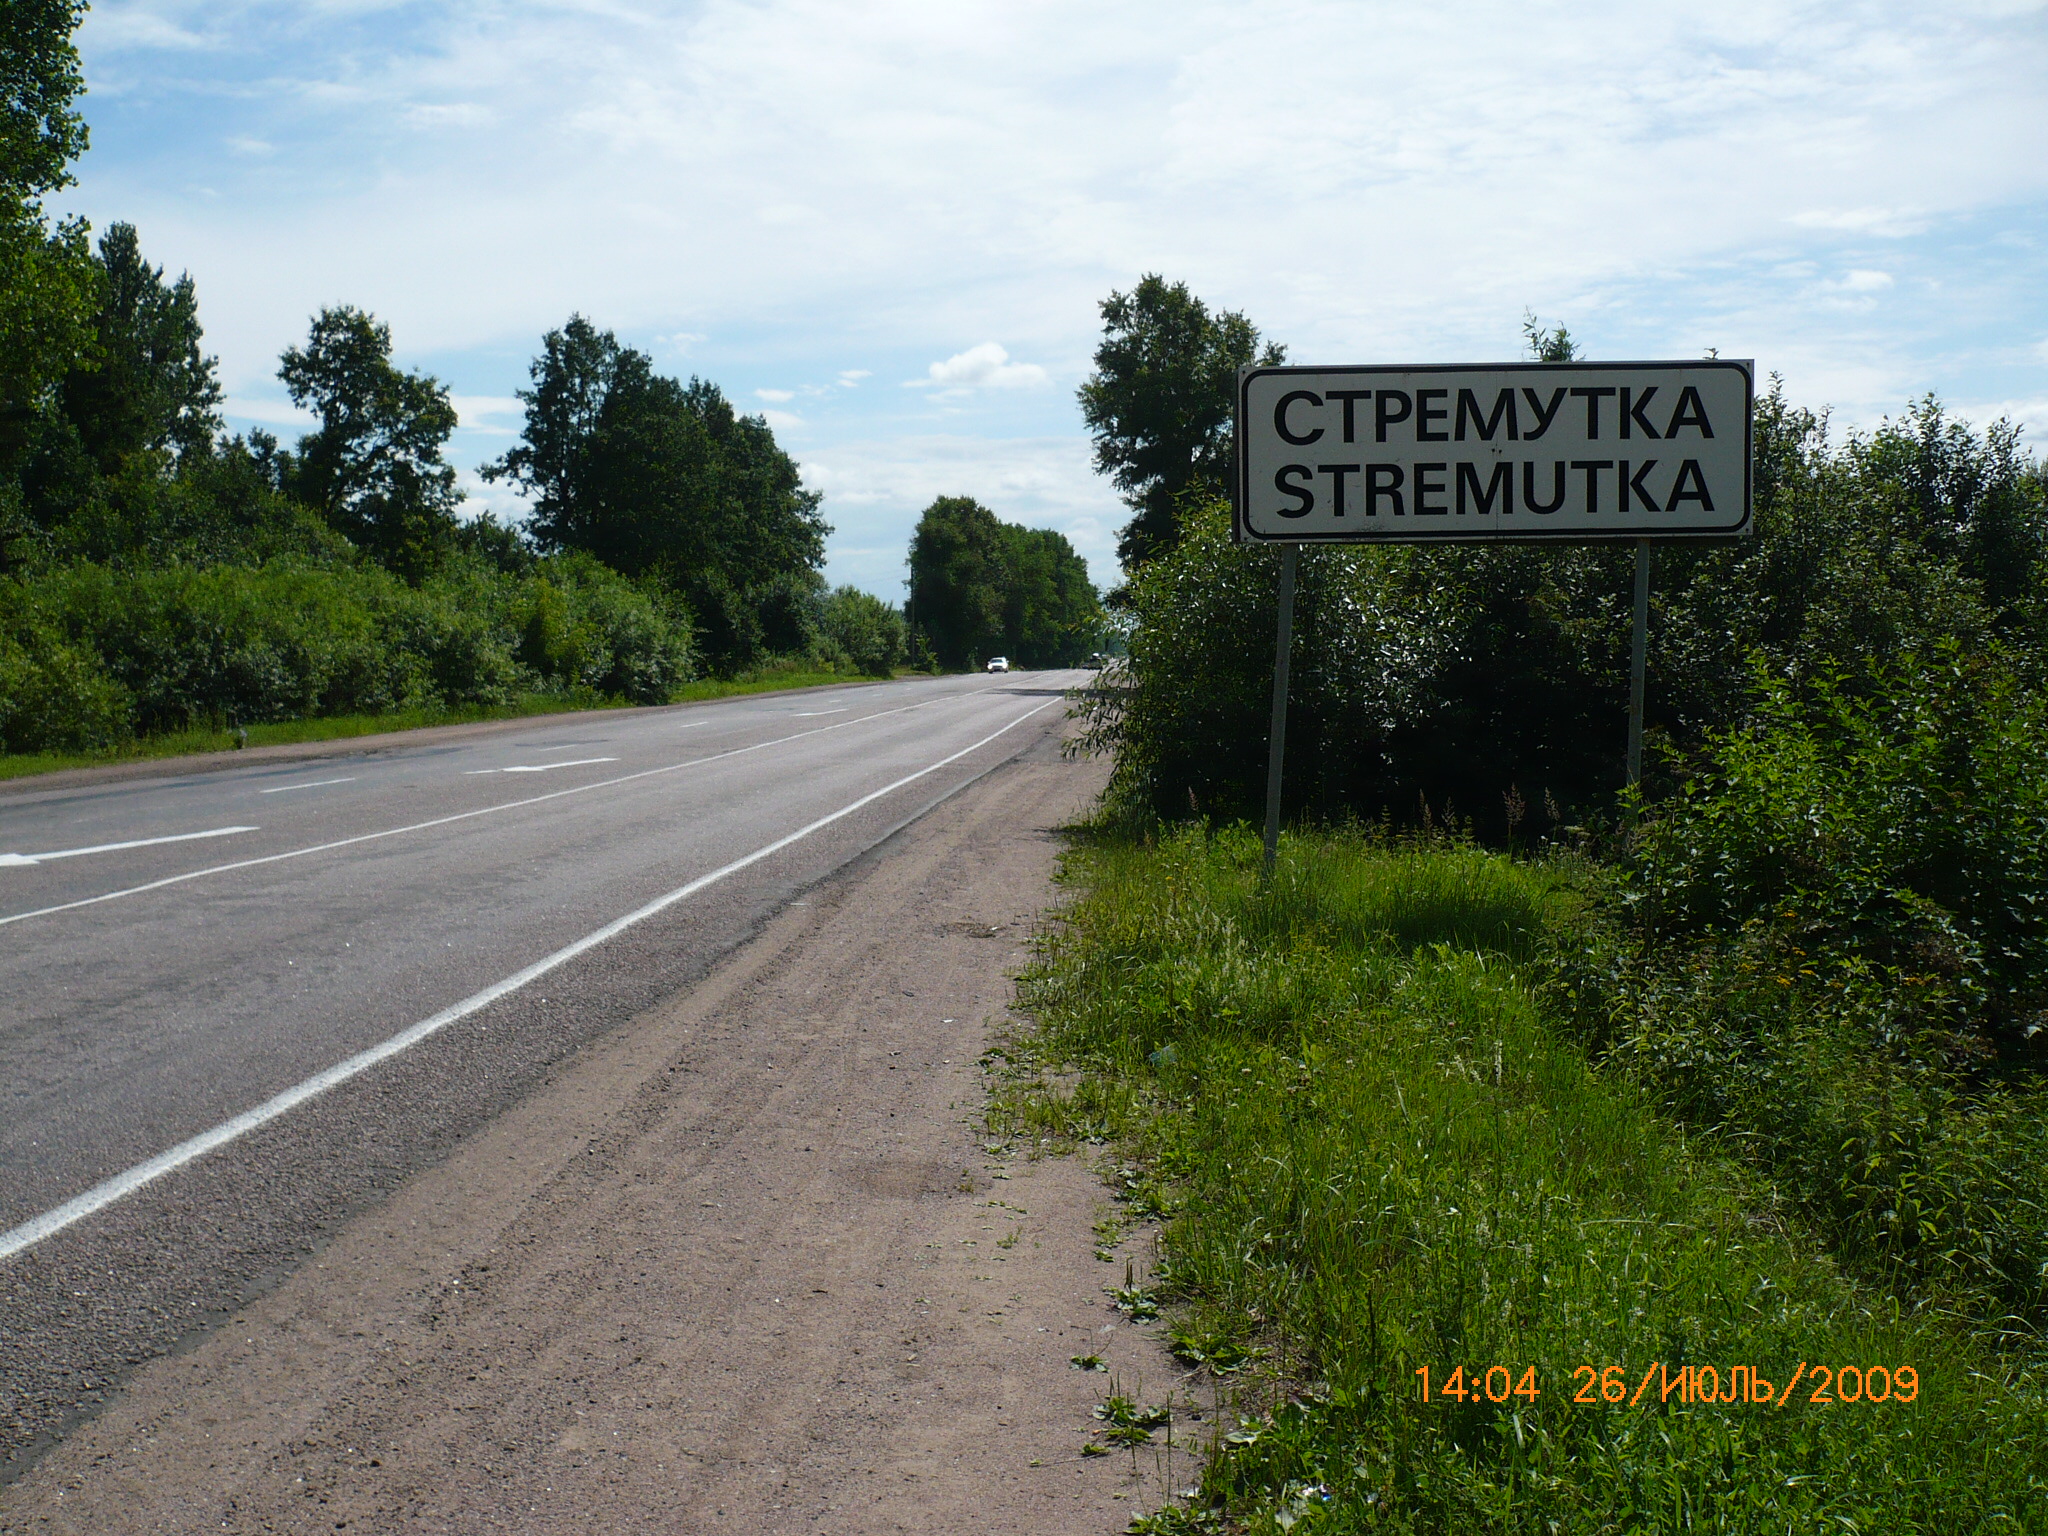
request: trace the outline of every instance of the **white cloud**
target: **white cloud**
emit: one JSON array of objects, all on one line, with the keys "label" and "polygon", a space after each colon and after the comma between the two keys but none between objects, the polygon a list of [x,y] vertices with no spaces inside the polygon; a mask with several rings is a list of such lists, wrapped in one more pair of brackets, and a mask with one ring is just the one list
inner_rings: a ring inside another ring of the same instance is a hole
[{"label": "white cloud", "polygon": [[794,392],[786,389],[758,388],[752,392],[760,399],[775,403],[784,403],[794,399]]},{"label": "white cloud", "polygon": [[231,422],[251,422],[267,426],[283,426],[308,430],[317,425],[317,419],[313,414],[294,405],[287,399],[276,397],[229,395],[221,404],[222,415]]},{"label": "white cloud", "polygon": [[1916,210],[1868,207],[1855,209],[1827,210],[1808,210],[1792,215],[1789,222],[1799,228],[1825,231],[1869,234],[1887,238],[1902,238],[1923,232],[1931,221]]},{"label": "white cloud", "polygon": [[1010,388],[1039,386],[1048,382],[1047,371],[1038,365],[1011,362],[1007,350],[991,340],[929,365],[926,378],[905,381],[905,388],[937,387],[936,399],[956,398],[980,388]]},{"label": "white cloud", "polygon": [[1885,290],[1894,286],[1892,277],[1887,272],[1865,269],[1851,269],[1842,281],[1842,286],[1852,292],[1867,293]]},{"label": "white cloud", "polygon": [[192,51],[217,46],[218,40],[178,24],[144,4],[111,5],[101,4],[93,9],[93,38],[95,46],[113,50],[159,50]]},{"label": "white cloud", "polygon": [[872,376],[871,370],[863,369],[840,370],[836,380],[841,387],[850,389],[857,388],[860,381]]},{"label": "white cloud", "polygon": [[457,412],[462,430],[492,433],[516,433],[524,422],[525,404],[515,396],[492,396],[451,394],[451,401]]},{"label": "white cloud", "polygon": [[2048,363],[2048,338],[2045,338],[2034,347],[2034,354],[2045,363]]},{"label": "white cloud", "polygon": [[771,409],[760,412],[767,425],[777,432],[789,432],[804,426],[804,419],[797,414]]},{"label": "white cloud", "polygon": [[1951,404],[1948,409],[1954,418],[1972,423],[1979,427],[2001,419],[2009,420],[2021,428],[2026,439],[2037,449],[2048,445],[2048,395],[2036,395],[2031,397],[1965,404]]},{"label": "white cloud", "polygon": [[420,128],[485,126],[494,121],[496,114],[487,105],[471,102],[425,103],[409,108],[404,119],[411,125]]}]

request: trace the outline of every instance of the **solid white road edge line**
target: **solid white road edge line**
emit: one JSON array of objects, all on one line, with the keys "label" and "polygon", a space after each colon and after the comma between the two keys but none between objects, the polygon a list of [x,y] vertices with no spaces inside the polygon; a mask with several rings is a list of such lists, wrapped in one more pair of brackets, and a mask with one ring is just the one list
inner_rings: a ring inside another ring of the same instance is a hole
[{"label": "solid white road edge line", "polygon": [[270,794],[292,790],[331,785],[356,781],[353,776],[317,781],[310,781],[279,786],[260,790],[259,793]]},{"label": "solid white road edge line", "polygon": [[740,748],[487,807],[275,854],[206,867],[135,886],[1,917],[1,926],[145,893],[198,878],[278,862],[453,823],[721,761],[728,758],[901,713],[994,691],[990,687],[963,691],[821,727],[816,727]]},{"label": "solid white road edge line", "polygon": [[165,844],[213,838],[261,830],[252,826],[232,826],[196,832],[117,842],[108,844],[28,855],[13,853],[0,854],[0,865],[15,867],[38,864],[48,861]]},{"label": "solid white road edge line", "polygon": [[1034,708],[968,747],[901,778],[746,855],[657,898],[492,985],[317,1074],[237,1116],[107,1180],[67,1202],[0,1235],[0,1260],[6,1259],[138,1191],[151,1182],[243,1136],[500,999],[667,908],[830,825],[876,801],[975,752],[1059,701],[1055,698]]}]

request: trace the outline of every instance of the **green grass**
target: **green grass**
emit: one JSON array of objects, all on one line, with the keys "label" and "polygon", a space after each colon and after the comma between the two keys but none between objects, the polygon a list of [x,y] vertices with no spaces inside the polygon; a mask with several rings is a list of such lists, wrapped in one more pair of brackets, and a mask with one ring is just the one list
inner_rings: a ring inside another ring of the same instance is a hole
[{"label": "green grass", "polygon": [[[1163,1219],[1160,1297],[1184,1358],[1206,1357],[1233,1404],[1192,1508],[1159,1512],[1141,1528],[1311,1532],[2048,1531],[2048,1407],[2034,1362],[1989,1348],[1846,1277],[1753,1171],[1662,1121],[1644,1091],[1597,1073],[1546,1008],[1534,962],[1547,924],[1572,921],[1570,868],[1526,865],[1446,843],[1393,844],[1362,835],[1289,840],[1271,890],[1260,888],[1255,837],[1187,832],[1153,842],[1105,839],[1069,855],[1076,900],[1046,938],[1021,994],[1039,1027],[1013,1045],[991,1109],[992,1131],[1038,1146],[1076,1138],[1112,1141],[1128,1205]],[[1635,1404],[1574,1403],[1582,1365],[1633,1393],[1651,1368],[1746,1367],[1773,1384],[1772,1403],[1663,1401],[1660,1375]],[[1920,1385],[1913,1402],[1813,1404],[1813,1377],[1777,1405],[1799,1365],[1913,1367]],[[1444,1399],[1440,1387],[1452,1367],[1503,1368],[1541,1395]],[[1420,1366],[1439,1391],[1421,1402]]]},{"label": "green grass", "polygon": [[[535,693],[524,694],[508,705],[406,710],[259,724],[247,726],[247,747],[335,740],[437,726],[562,713],[634,707],[628,701],[589,693]],[[201,727],[140,738],[122,747],[97,753],[0,754],[0,780],[109,763],[236,750],[235,734],[224,727]],[[732,679],[702,679],[678,688],[670,702],[692,702],[747,694],[855,684],[876,680],[865,676],[805,670],[767,668]]]}]

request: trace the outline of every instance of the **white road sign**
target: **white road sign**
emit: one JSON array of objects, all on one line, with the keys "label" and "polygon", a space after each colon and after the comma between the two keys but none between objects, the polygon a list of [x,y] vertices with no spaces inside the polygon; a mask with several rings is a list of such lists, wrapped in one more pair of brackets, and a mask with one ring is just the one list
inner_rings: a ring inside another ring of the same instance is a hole
[{"label": "white road sign", "polygon": [[1236,534],[1246,542],[1393,542],[1728,538],[1750,530],[1752,364],[1719,359],[1682,362],[1248,368],[1239,373]]}]

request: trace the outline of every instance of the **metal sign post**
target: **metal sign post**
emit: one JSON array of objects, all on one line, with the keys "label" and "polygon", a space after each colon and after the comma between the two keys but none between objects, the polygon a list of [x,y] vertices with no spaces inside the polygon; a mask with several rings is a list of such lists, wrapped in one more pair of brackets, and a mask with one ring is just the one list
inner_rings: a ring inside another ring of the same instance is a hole
[{"label": "metal sign post", "polygon": [[1264,841],[1263,876],[1269,880],[1275,863],[1280,822],[1293,608],[1299,547],[1290,543],[1283,547],[1280,573],[1275,665],[1269,740]]},{"label": "metal sign post", "polygon": [[1646,684],[1647,639],[1650,586],[1650,544],[1648,540],[1638,540],[1635,551],[1633,620],[1631,647],[1631,669],[1626,758],[1627,785],[1632,789],[1640,783]]},{"label": "metal sign post", "polygon": [[1239,542],[1282,544],[1283,563],[1268,778],[1265,865],[1270,874],[1277,847],[1296,554],[1301,543],[1628,542],[1637,545],[1627,758],[1629,783],[1640,782],[1651,541],[1726,540],[1751,530],[1753,367],[1747,360],[1706,359],[1680,362],[1246,368],[1238,376],[1234,533]]}]

